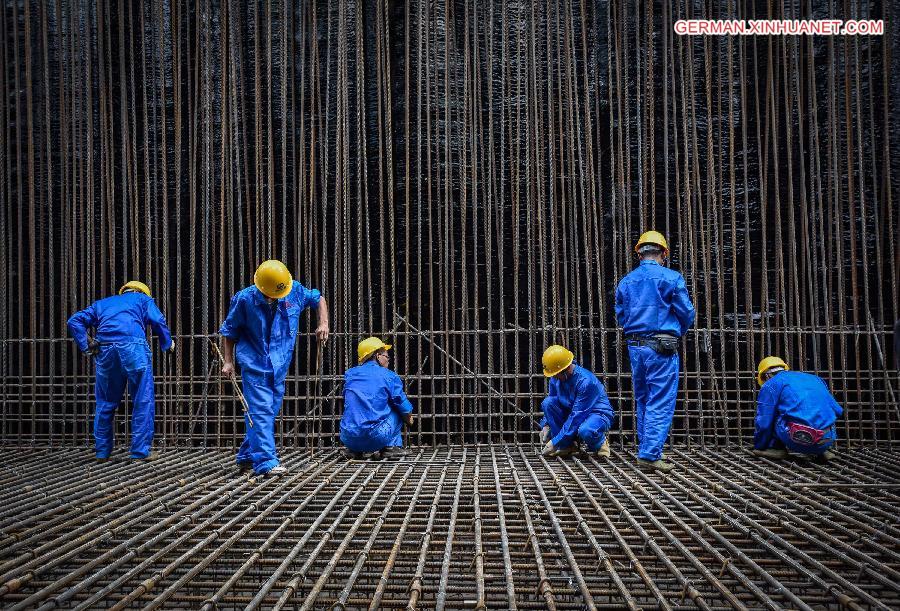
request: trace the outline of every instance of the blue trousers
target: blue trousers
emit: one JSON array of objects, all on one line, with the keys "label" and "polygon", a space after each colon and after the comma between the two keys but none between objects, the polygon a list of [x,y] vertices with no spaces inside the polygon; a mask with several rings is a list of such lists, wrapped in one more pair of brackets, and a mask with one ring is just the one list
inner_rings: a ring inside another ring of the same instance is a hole
[{"label": "blue trousers", "polygon": [[678,354],[667,356],[661,355],[650,347],[628,345],[631,366],[633,387],[636,407],[636,431],[639,443],[638,458],[653,461],[660,459],[672,423],[676,402],[679,375],[680,359]]},{"label": "blue trousers", "polygon": [[775,435],[772,436],[770,443],[767,449],[786,449],[795,453],[817,456],[822,454],[833,446],[836,439],[836,435],[832,433],[826,435],[824,443],[813,445],[804,445],[798,444],[791,440],[787,428],[783,423],[777,422],[774,428]]},{"label": "blue trousers", "polygon": [[341,442],[350,450],[354,452],[373,452],[389,446],[402,447],[403,443],[402,436],[403,421],[398,413],[392,410],[389,415],[371,429],[364,431],[352,431],[341,428],[340,435]]},{"label": "blue trousers", "polygon": [[149,455],[154,434],[155,399],[150,348],[146,342],[103,344],[95,358],[96,371],[95,388],[96,406],[94,420],[95,453],[98,458],[108,458],[114,447],[113,423],[116,410],[122,399],[127,384],[132,400],[131,442],[130,453],[132,458],[144,458]]},{"label": "blue trousers", "polygon": [[[601,413],[589,413],[579,425],[577,431],[577,438],[583,442],[589,451],[597,451],[603,444],[606,438],[606,434],[612,424],[607,416]],[[562,428],[569,416],[570,410],[562,405],[556,397],[546,397],[542,402],[542,407],[544,414],[544,421],[550,428],[552,438],[556,436]],[[559,449],[564,449],[572,444],[567,444]]]},{"label": "blue trousers", "polygon": [[243,373],[242,378],[242,389],[248,404],[249,412],[253,422],[251,428],[245,414],[245,435],[236,457],[236,463],[251,463],[256,474],[264,474],[280,464],[276,450],[274,433],[275,421],[280,411],[285,390],[284,379],[275,381],[273,373],[261,374]]}]

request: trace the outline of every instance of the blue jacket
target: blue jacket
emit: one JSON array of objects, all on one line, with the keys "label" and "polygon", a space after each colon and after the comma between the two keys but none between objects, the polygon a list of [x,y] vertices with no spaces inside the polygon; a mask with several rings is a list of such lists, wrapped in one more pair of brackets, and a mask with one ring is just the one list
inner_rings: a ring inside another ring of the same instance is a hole
[{"label": "blue jacket", "polygon": [[388,368],[382,367],[373,359],[345,371],[344,398],[344,411],[340,425],[342,431],[352,436],[364,435],[379,425],[394,411],[401,415],[411,413],[414,408],[404,393],[402,380],[398,374]]},{"label": "blue jacket", "polygon": [[276,381],[282,381],[286,376],[292,357],[301,313],[308,307],[317,307],[321,296],[319,290],[306,288],[294,280],[292,290],[286,297],[278,300],[271,326],[269,322],[271,307],[262,293],[254,285],[244,288],[232,297],[229,311],[219,330],[219,334],[236,342],[236,359],[244,374],[261,375],[272,373]]},{"label": "blue jacket", "polygon": [[832,426],[843,411],[822,379],[812,374],[794,371],[782,371],[766,381],[760,389],[755,427],[754,446],[758,449],[768,448],[777,427],[786,429],[788,422],[795,422],[821,430],[825,430]]},{"label": "blue jacket", "polygon": [[146,326],[150,326],[159,339],[161,350],[168,350],[172,342],[170,333],[164,316],[152,298],[142,293],[129,292],[98,300],[86,308],[72,315],[67,322],[68,328],[78,347],[82,352],[88,349],[87,333],[89,328],[95,329],[95,339],[103,344],[120,343],[146,343]]},{"label": "blue jacket", "polygon": [[656,333],[665,333],[682,337],[693,323],[695,318],[695,310],[687,291],[684,279],[680,273],[665,267],[652,260],[642,260],[639,266],[623,278],[619,283],[616,291],[615,304],[616,319],[627,335],[644,335]]},{"label": "blue jacket", "polygon": [[570,414],[557,435],[552,439],[554,447],[563,447],[572,443],[577,436],[579,427],[589,415],[598,414],[606,416],[611,424],[616,416],[603,385],[594,373],[575,363],[574,374],[565,381],[561,381],[554,377],[549,380],[549,397],[555,397],[560,405],[565,409],[570,410]]}]

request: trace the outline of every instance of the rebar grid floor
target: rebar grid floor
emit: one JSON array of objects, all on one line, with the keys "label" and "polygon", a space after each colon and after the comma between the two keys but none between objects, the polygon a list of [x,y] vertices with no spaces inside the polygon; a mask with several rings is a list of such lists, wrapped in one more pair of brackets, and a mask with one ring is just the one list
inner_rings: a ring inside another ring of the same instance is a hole
[{"label": "rebar grid floor", "polygon": [[753,457],[745,448],[669,449],[669,458],[679,467],[668,475],[638,471],[631,453],[614,451],[611,460],[584,456],[544,459],[530,446],[414,448],[405,459],[376,462],[348,462],[336,451],[284,452],[288,475],[260,479],[237,473],[231,451],[170,450],[152,464],[120,459],[96,464],[87,449],[0,451],[0,604],[7,608],[332,608],[493,608],[497,609],[676,608],[900,608],[900,453],[874,448],[845,451],[829,466],[800,461],[778,463]]}]

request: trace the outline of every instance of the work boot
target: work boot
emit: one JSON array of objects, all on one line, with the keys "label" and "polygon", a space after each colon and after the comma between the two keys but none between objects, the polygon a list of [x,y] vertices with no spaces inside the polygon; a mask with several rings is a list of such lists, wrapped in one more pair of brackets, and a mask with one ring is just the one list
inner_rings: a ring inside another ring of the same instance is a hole
[{"label": "work boot", "polygon": [[827,449],[826,451],[819,455],[812,455],[811,458],[813,462],[821,464],[827,463],[836,458],[836,454]]},{"label": "work boot", "polygon": [[241,461],[237,462],[237,466],[240,473],[245,473],[253,469],[253,463],[250,461]]},{"label": "work boot", "polygon": [[397,446],[389,446],[384,448],[380,452],[380,458],[385,459],[398,458],[406,456],[406,451],[403,447]]},{"label": "work boot", "polygon": [[281,465],[278,465],[261,475],[269,477],[276,477],[287,473],[288,472],[287,468]]},{"label": "work boot", "polygon": [[107,457],[94,456],[94,461],[97,462],[106,462],[111,460],[111,458],[107,456]]},{"label": "work boot", "polygon": [[639,467],[644,469],[655,470],[664,473],[668,473],[674,468],[673,464],[664,461],[660,459],[654,461],[638,458],[637,462]]},{"label": "work boot", "polygon": [[351,450],[347,448],[344,448],[343,453],[344,457],[350,460],[363,460],[365,457],[364,453],[360,452],[356,452]]},{"label": "work boot", "polygon": [[605,439],[603,444],[601,446],[596,452],[598,457],[607,457],[607,458],[611,456],[611,452],[609,446],[608,439]]},{"label": "work boot", "polygon": [[788,458],[789,455],[786,449],[769,448],[771,449],[761,450],[754,449],[753,452],[754,455],[775,460],[783,460]]},{"label": "work boot", "polygon": [[155,451],[151,451],[146,457],[131,457],[132,460],[144,462],[151,462],[156,460],[160,457]]}]

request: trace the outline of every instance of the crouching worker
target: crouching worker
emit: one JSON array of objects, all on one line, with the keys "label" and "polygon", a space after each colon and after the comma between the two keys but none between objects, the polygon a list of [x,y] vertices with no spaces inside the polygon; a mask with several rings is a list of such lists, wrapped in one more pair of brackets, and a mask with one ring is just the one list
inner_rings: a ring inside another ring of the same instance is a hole
[{"label": "crouching worker", "polygon": [[[130,455],[132,459],[144,460],[152,459],[151,449],[154,433],[155,399],[150,347],[147,341],[147,325],[159,338],[160,348],[164,351],[173,351],[175,346],[163,315],[152,298],[148,287],[139,281],[129,281],[119,289],[119,294],[99,300],[68,318],[67,326],[80,351],[94,357],[96,368],[95,396],[96,404],[94,421],[95,455],[98,460],[108,460],[114,445],[113,423],[115,411],[121,401],[127,383],[133,404],[132,413]],[[88,330],[93,330],[94,338],[89,337]]]},{"label": "crouching worker", "polygon": [[576,442],[580,442],[588,452],[604,457],[610,456],[607,433],[616,417],[603,385],[594,374],[574,362],[574,354],[562,346],[552,344],[544,352],[542,362],[544,375],[549,378],[549,395],[542,401],[543,417],[541,421],[541,442],[545,444],[542,453],[546,456],[569,456],[577,451]]},{"label": "crouching worker", "polygon": [[403,424],[413,424],[412,405],[405,394],[400,376],[389,369],[390,357],[388,350],[392,347],[376,337],[369,337],[360,342],[357,349],[358,365],[347,370],[345,374],[344,393],[344,410],[340,425],[340,440],[346,447],[347,456],[357,460],[377,452],[374,458],[388,458],[404,455],[402,436]]},{"label": "crouching worker", "polygon": [[221,374],[232,378],[235,374],[235,354],[242,373],[242,390],[248,405],[249,414],[245,415],[245,435],[236,457],[237,466],[243,471],[252,469],[255,475],[278,475],[286,472],[277,455],[274,434],[275,422],[280,411],[285,390],[285,379],[291,362],[302,313],[308,308],[317,308],[318,325],[315,331],[318,341],[324,343],[329,335],[329,317],[325,299],[317,289],[309,289],[293,279],[287,267],[279,260],[267,260],[259,266],[254,276],[254,284],[239,291],[231,299],[229,311],[219,330],[222,340],[223,366]]},{"label": "crouching worker", "polygon": [[755,424],[754,454],[773,459],[785,459],[789,451],[830,460],[834,456],[830,450],[836,439],[835,421],[843,411],[822,379],[812,374],[792,371],[781,358],[770,356],[759,362],[757,380],[761,387]]}]

